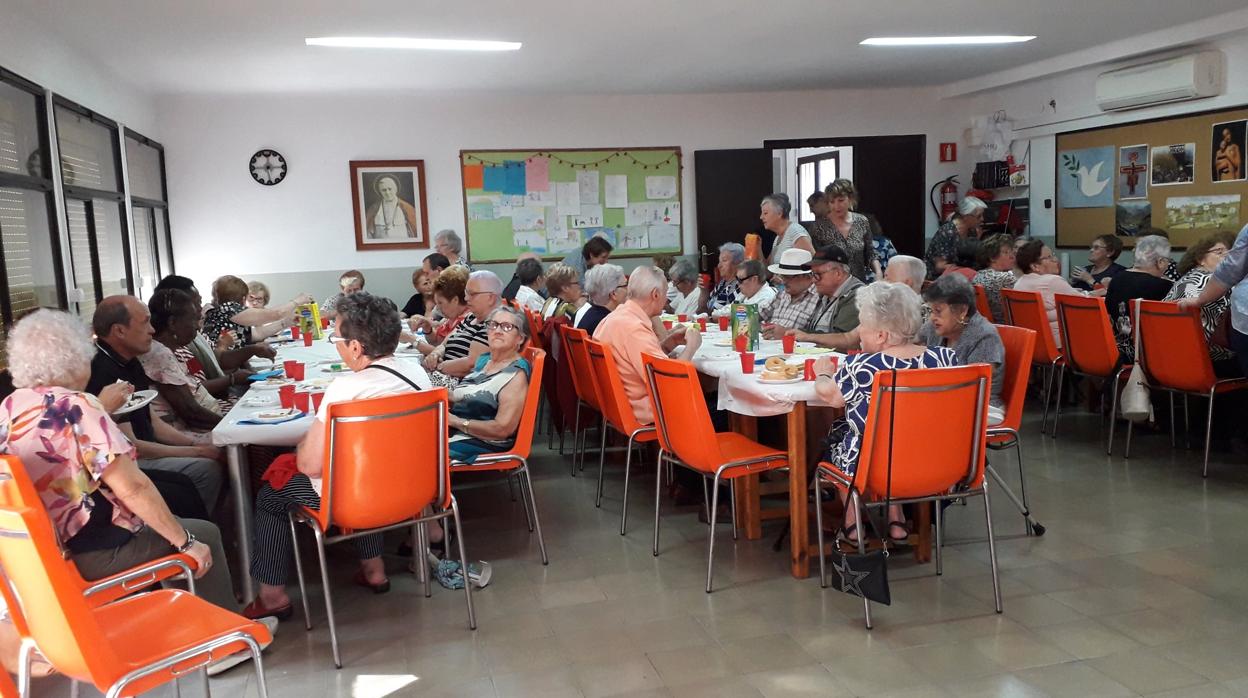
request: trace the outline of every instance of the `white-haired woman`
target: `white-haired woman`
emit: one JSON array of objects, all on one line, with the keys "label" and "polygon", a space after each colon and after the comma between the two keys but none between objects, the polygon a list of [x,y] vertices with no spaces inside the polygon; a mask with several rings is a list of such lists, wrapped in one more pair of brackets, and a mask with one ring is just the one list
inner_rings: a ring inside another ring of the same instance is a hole
[{"label": "white-haired woman", "polygon": [[1170,258],[1171,245],[1168,239],[1157,235],[1148,235],[1137,239],[1134,251],[1134,259],[1132,267],[1114,276],[1105,294],[1106,307],[1113,325],[1122,361],[1131,362],[1134,356],[1134,344],[1132,336],[1132,315],[1129,308],[1129,301],[1134,299],[1155,300],[1164,300],[1174,284],[1163,276],[1172,262]]},{"label": "white-haired woman", "polygon": [[790,219],[792,205],[787,194],[781,193],[773,193],[763,198],[760,204],[760,219],[766,229],[776,235],[769,260],[778,260],[785,250],[796,247],[814,253],[814,249],[809,232],[797,222]]},{"label": "white-haired woman", "polygon": [[[921,328],[919,296],[909,287],[898,283],[878,282],[859,289],[855,297],[860,317],[858,331],[863,351],[846,357],[834,371],[830,358],[824,357],[815,362],[817,381],[815,387],[817,394],[834,407],[844,409],[844,416],[835,420],[829,432],[824,459],[850,477],[856,470],[874,377],[880,370],[948,367],[958,365],[954,349],[946,347],[925,347],[915,342]],[[908,534],[900,505],[893,505],[888,512],[888,537],[902,541]],[[847,509],[842,537],[856,546],[860,534],[856,513]]]},{"label": "white-haired woman", "polygon": [[125,401],[128,391],[122,386],[106,388],[98,398],[84,391],[96,351],[85,324],[65,312],[45,309],[34,312],[17,323],[8,337],[9,369],[17,390],[0,403],[0,453],[17,456],[36,488],[61,543],[85,579],[99,579],[176,551],[189,554],[196,562],[196,592],[206,600],[232,611],[238,610],[218,528],[208,520],[175,517],[150,478],[138,468],[136,450],[109,415]]},{"label": "white-haired woman", "polygon": [[578,310],[575,317],[575,328],[584,330],[591,338],[600,321],[622,303],[627,297],[627,285],[623,270],[620,266],[608,263],[594,266],[584,274],[584,290],[590,300]]},{"label": "white-haired woman", "polygon": [[510,450],[513,446],[528,392],[528,381],[532,368],[521,352],[529,338],[527,319],[522,312],[505,305],[491,311],[485,323],[488,335],[488,351],[479,357],[471,372],[450,391],[450,425],[449,450],[453,460],[471,463],[479,455]]},{"label": "white-haired woman", "polygon": [[709,294],[706,304],[706,312],[712,312],[735,301],[739,289],[736,274],[737,268],[745,259],[745,247],[739,243],[725,243],[719,247],[719,258],[716,269],[719,276],[719,281]]},{"label": "white-haired woman", "polygon": [[977,197],[969,196],[962,200],[953,216],[939,227],[928,245],[925,258],[928,269],[928,278],[935,278],[943,273],[945,266],[956,258],[958,243],[969,238],[977,239],[987,204]]},{"label": "white-haired woman", "polygon": [[461,265],[471,269],[471,266],[465,258],[461,257],[463,242],[459,235],[452,229],[445,229],[438,232],[434,238],[435,248],[437,252],[445,256],[452,265]]},{"label": "white-haired woman", "polygon": [[703,303],[703,289],[698,285],[699,277],[698,270],[692,262],[686,259],[681,259],[676,261],[668,271],[669,285],[669,304],[672,312],[678,315],[683,314],[691,316],[698,313]]}]

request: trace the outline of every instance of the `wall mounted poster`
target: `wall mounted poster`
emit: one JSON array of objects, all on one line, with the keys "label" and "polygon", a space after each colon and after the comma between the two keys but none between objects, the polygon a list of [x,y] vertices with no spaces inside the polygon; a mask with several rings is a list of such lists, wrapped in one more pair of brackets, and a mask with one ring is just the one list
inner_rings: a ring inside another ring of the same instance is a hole
[{"label": "wall mounted poster", "polygon": [[1179,197],[1167,197],[1166,202],[1166,228],[1171,231],[1198,230],[1215,230],[1234,231],[1239,229],[1240,195],[1230,195]]},{"label": "wall mounted poster", "polygon": [[1214,124],[1212,128],[1212,182],[1232,182],[1246,180],[1243,159],[1248,121],[1240,120]]},{"label": "wall mounted poster", "polygon": [[1121,147],[1119,151],[1117,185],[1118,199],[1142,199],[1147,197],[1148,147],[1146,144]]},{"label": "wall mounted poster", "polygon": [[1151,152],[1151,185],[1160,186],[1183,184],[1189,184],[1194,181],[1195,163],[1196,154],[1195,143],[1184,143],[1152,147]]},{"label": "wall mounted poster", "polygon": [[1115,149],[1111,146],[1060,152],[1058,160],[1058,192],[1059,208],[1091,208],[1108,207],[1113,205],[1113,190],[1110,184],[1113,177],[1112,170],[1115,160]]},{"label": "wall mounted poster", "polygon": [[1129,237],[1135,237],[1139,235],[1140,230],[1152,227],[1151,214],[1151,202],[1146,200],[1131,200],[1118,202],[1115,208],[1115,231],[1118,236]]}]

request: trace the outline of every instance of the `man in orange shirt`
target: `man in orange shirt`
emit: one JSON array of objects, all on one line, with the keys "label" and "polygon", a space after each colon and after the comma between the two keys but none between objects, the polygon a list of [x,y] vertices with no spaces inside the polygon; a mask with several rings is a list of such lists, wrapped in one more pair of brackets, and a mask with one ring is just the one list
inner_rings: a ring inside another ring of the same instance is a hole
[{"label": "man in orange shirt", "polygon": [[669,333],[660,341],[655,319],[661,313],[667,302],[666,294],[667,280],[665,275],[658,267],[642,267],[635,269],[628,279],[628,300],[605,317],[594,332],[593,338],[610,347],[618,367],[622,385],[637,418],[644,425],[655,421],[647,390],[642,355],[666,356],[673,348],[683,343],[685,348],[676,358],[689,361],[701,344],[701,335],[695,327],[685,327]]}]

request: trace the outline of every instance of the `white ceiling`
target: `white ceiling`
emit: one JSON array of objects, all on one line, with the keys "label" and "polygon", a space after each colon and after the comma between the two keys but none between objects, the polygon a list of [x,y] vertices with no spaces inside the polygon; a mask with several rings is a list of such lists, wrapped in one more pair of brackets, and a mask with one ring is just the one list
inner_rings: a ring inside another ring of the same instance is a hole
[{"label": "white ceiling", "polygon": [[[704,92],[943,85],[1246,7],[1248,0],[776,0],[765,2],[742,0],[473,0],[465,2],[422,0],[198,0],[130,0],[124,3],[92,0],[4,0],[90,58],[153,93],[302,92],[385,89],[573,93]],[[354,50],[305,47],[303,38],[328,35],[398,35],[523,41],[524,49],[514,53],[477,54]],[[885,35],[970,34],[1037,34],[1033,42],[1002,47],[890,48],[858,46],[861,38]]]}]

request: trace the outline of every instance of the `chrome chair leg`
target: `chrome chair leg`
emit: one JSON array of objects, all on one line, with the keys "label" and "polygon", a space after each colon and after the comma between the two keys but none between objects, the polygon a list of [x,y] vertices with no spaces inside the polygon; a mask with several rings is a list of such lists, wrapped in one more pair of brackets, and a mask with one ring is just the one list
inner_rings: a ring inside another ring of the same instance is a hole
[{"label": "chrome chair leg", "polygon": [[717,473],[713,481],[713,490],[711,494],[711,498],[709,520],[710,528],[708,534],[708,550],[707,573],[706,593],[710,594],[712,592],[713,570],[713,557],[717,508],[718,510],[719,491],[720,479]]},{"label": "chrome chair leg", "polygon": [[571,476],[576,477],[576,462],[578,451],[578,444],[581,431],[580,428],[581,403],[578,401],[575,409],[572,450],[571,467]]},{"label": "chrome chair leg", "polygon": [[[943,570],[942,547],[943,542],[942,531],[942,521],[944,517],[944,508],[940,507],[941,502],[938,500],[931,505],[936,509],[933,520],[935,531],[935,569],[937,577],[943,575]],[[927,503],[922,503],[918,506],[927,506]]]},{"label": "chrome chair leg", "polygon": [[[1170,441],[1172,449],[1176,447],[1176,416],[1174,394],[1173,392],[1168,392],[1169,406],[1169,421]],[[1185,421],[1185,430],[1186,428],[1186,419]]]},{"label": "chrome chair leg", "polygon": [[824,552],[824,538],[821,487],[821,480],[817,468],[813,478],[814,496],[814,501],[816,520],[820,583],[821,588],[827,588],[826,563],[826,556]]},{"label": "chrome chair leg", "polygon": [[1057,369],[1057,389],[1054,414],[1054,426],[1050,434],[1053,438],[1057,437],[1058,426],[1062,406],[1062,402],[1064,383],[1064,372],[1065,366],[1064,364]]},{"label": "chrome chair leg", "polygon": [[[464,578],[464,586],[470,629],[475,630],[477,626],[472,597],[472,584],[468,577],[468,561],[463,536],[457,535],[456,540],[461,568]],[[451,500],[451,512],[457,532],[461,530],[460,517],[456,500],[452,495]]]},{"label": "chrome chair leg", "polygon": [[516,497],[511,476],[507,476],[507,481],[509,493],[509,497],[512,502],[516,502]]},{"label": "chrome chair leg", "polygon": [[988,560],[992,568],[992,597],[996,605],[997,613],[1001,613],[1002,609],[1001,602],[1001,576],[997,569],[997,540],[992,533],[992,507],[988,502],[988,480],[984,480],[984,521],[988,526]]},{"label": "chrome chair leg", "polygon": [[20,698],[29,698],[31,691],[30,687],[32,670],[33,654],[35,647],[33,641],[23,639],[20,646],[18,661],[18,676],[17,687]]},{"label": "chrome chair leg", "polygon": [[1045,388],[1042,396],[1043,404],[1041,434],[1047,433],[1047,420],[1051,395],[1053,375],[1056,367],[1053,365],[1048,365],[1045,370]]},{"label": "chrome chair leg", "polygon": [[1202,478],[1207,478],[1208,472],[1208,467],[1211,439],[1213,416],[1214,410],[1215,390],[1211,389],[1209,395],[1209,400],[1206,429],[1206,433],[1204,455],[1204,462],[1202,472]]},{"label": "chrome chair leg", "polygon": [[600,447],[598,477],[597,482],[595,502],[595,507],[600,509],[602,500],[605,457],[605,449],[607,433],[605,427],[602,430]]},{"label": "chrome chair leg", "polygon": [[1128,419],[1128,425],[1124,455],[1124,459],[1130,459],[1130,450],[1133,432],[1134,421]]},{"label": "chrome chair leg", "polygon": [[426,598],[431,598],[430,572],[427,558],[429,546],[426,525],[422,523],[413,525],[413,536],[416,542],[412,563],[416,567],[419,581]]},{"label": "chrome chair leg", "polygon": [[657,463],[655,499],[654,532],[653,537],[653,546],[652,553],[656,558],[659,554],[660,509],[663,475],[664,471],[663,454],[660,447]]},{"label": "chrome chair leg", "polygon": [[524,483],[519,473],[506,475],[509,483],[514,475],[519,485],[522,507],[526,517],[526,524],[530,533],[534,533],[534,515],[531,511],[528,499],[526,496]]},{"label": "chrome chair leg", "polygon": [[305,623],[305,629],[309,631],[312,629],[310,614],[310,606],[301,556],[299,549],[295,519],[293,514],[288,514],[288,521],[290,529],[292,546],[300,591],[300,595],[304,613]]},{"label": "chrome chair leg", "polygon": [[738,540],[738,529],[737,512],[735,504],[736,498],[735,484],[733,481],[729,481],[729,491],[732,522],[732,537],[734,541]]},{"label": "chrome chair leg", "polygon": [[1122,373],[1124,369],[1119,369],[1111,378],[1112,383],[1111,388],[1111,407],[1106,455],[1112,455],[1112,448],[1117,420],[1119,387]]},{"label": "chrome chair leg", "polygon": [[[265,678],[262,653],[261,649],[254,639],[248,638],[247,644],[251,655],[257,682],[256,686],[257,690],[258,698],[268,698],[267,690],[267,686]],[[208,697],[207,676],[206,669],[204,673],[205,681],[205,696]]]},{"label": "chrome chair leg", "polygon": [[704,497],[704,509],[706,510],[707,514],[708,525],[710,525],[711,519],[709,507],[710,505],[710,495],[708,489],[708,478],[705,476],[702,477],[702,485]]},{"label": "chrome chair leg", "polygon": [[336,630],[336,625],[332,601],[332,594],[328,571],[323,533],[317,525],[311,525],[316,540],[323,587],[323,591],[326,607],[331,640],[331,645],[333,657],[336,668],[341,669],[342,665]]},{"label": "chrome chair leg", "polygon": [[635,443],[631,435],[629,441],[624,472],[623,495],[621,516],[620,533],[621,536],[625,535],[628,513],[628,489],[632,455],[634,448],[639,447]]},{"label": "chrome chair leg", "polygon": [[[850,495],[856,515],[855,520],[858,524],[857,532],[858,541],[857,545],[859,554],[864,556],[866,551],[865,544],[866,539],[863,514],[864,514],[858,494],[855,490],[851,489]],[[870,601],[864,595],[863,600],[864,605],[865,625],[868,630],[872,629],[873,625],[871,615]]]},{"label": "chrome chair leg", "polygon": [[527,491],[528,500],[532,511],[536,535],[538,540],[539,548],[543,565],[547,565],[549,561],[543,535],[541,530],[540,521],[530,474],[527,462],[522,461],[523,465],[521,469],[524,477],[522,488]]}]

